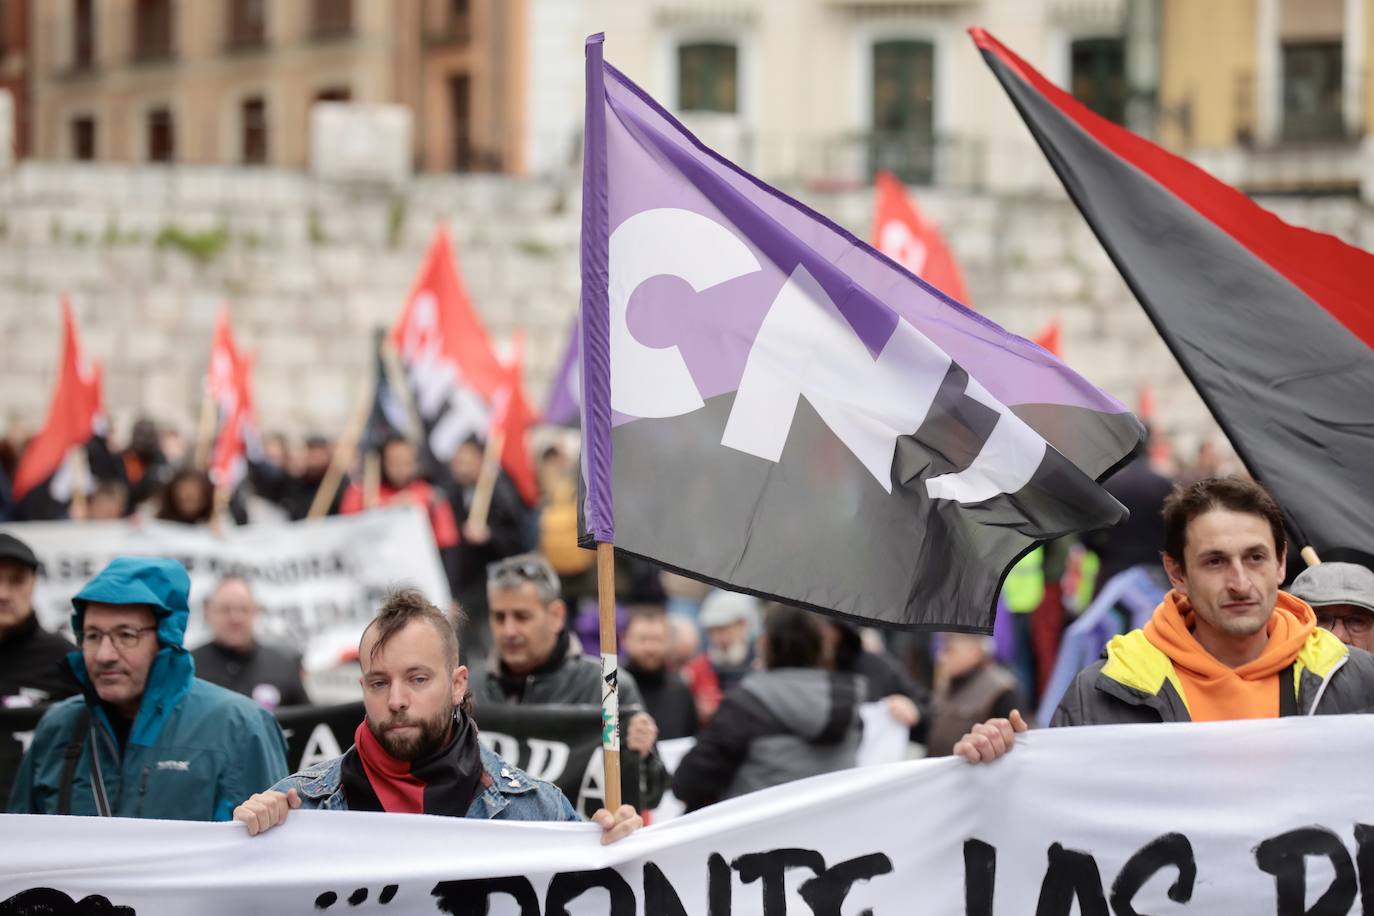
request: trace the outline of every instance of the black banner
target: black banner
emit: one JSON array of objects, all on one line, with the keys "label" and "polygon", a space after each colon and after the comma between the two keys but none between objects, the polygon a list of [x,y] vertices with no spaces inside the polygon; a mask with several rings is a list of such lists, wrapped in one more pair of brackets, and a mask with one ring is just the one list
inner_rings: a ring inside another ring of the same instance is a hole
[{"label": "black banner", "polygon": [[[488,706],[477,717],[481,740],[503,758],[535,777],[555,784],[585,817],[604,805],[604,774],[600,747],[601,713],[597,705],[551,705],[547,706]],[[276,714],[288,741],[288,768],[293,772],[340,754],[352,745],[354,733],[364,714],[362,702],[328,706],[305,706],[280,709]],[[45,709],[39,708],[0,710],[0,810],[4,810],[22,756]],[[639,755],[622,749],[622,802],[641,808]]]}]

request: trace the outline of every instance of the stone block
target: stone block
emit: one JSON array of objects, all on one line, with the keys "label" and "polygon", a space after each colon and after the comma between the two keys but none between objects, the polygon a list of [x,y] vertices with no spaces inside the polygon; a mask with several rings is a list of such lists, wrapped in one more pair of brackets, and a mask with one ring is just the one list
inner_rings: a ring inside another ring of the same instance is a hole
[{"label": "stone block", "polygon": [[257,365],[271,365],[285,367],[293,367],[311,364],[318,361],[320,354],[319,344],[313,337],[302,334],[285,334],[278,332],[269,332],[258,339],[256,345]]},{"label": "stone block", "polygon": [[156,418],[166,419],[197,415],[201,398],[200,380],[185,371],[162,366],[148,368],[143,372],[140,411]]},{"label": "stone block", "polygon": [[400,105],[391,105],[329,102],[312,105],[310,120],[311,142],[311,173],[318,178],[335,181],[378,182],[395,185],[403,183],[411,173],[413,117],[409,109]]}]

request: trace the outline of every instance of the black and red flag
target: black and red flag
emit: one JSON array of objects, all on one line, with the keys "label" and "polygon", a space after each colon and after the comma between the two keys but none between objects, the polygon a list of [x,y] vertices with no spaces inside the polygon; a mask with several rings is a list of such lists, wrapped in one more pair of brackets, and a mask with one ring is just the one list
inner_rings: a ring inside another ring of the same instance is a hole
[{"label": "black and red flag", "polygon": [[1328,235],[1292,226],[1201,169],[1096,114],[1054,85],[985,31],[974,28],[972,36],[1076,204],[1251,473],[1275,494],[1299,540],[1319,551],[1374,544],[1374,303],[1374,256]]}]

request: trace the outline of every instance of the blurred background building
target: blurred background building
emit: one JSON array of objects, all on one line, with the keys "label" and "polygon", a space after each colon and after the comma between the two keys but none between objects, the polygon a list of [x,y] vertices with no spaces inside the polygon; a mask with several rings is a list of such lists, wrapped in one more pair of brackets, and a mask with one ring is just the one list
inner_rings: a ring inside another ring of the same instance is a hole
[{"label": "blurred background building", "polygon": [[394,319],[436,221],[447,221],[473,299],[496,337],[527,331],[526,378],[537,403],[559,362],[576,301],[584,36],[605,30],[607,58],[680,116],[708,145],[867,237],[875,170],[888,169],[912,185],[922,208],[944,228],[980,311],[1022,335],[1060,319],[1067,362],[1129,404],[1150,385],[1182,443],[1216,437],[1215,426],[1062,190],[965,31],[981,25],[1101,114],[1151,136],[1253,194],[1291,220],[1364,244],[1374,233],[1361,201],[1374,198],[1370,0],[322,0],[0,0],[0,361],[17,384],[0,385],[0,419],[32,425],[42,416],[54,366],[58,295],[70,292],[93,355],[107,362],[107,400],[120,421],[142,408],[189,425],[197,410],[214,310],[225,301],[257,361],[258,404],[266,427],[337,429],[369,370],[369,331]]}]

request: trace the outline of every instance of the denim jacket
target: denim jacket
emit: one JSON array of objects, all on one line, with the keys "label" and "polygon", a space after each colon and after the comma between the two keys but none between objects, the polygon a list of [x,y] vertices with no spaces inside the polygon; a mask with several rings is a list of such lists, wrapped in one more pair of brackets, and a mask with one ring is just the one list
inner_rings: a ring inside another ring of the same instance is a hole
[{"label": "denim jacket", "polygon": [[[577,821],[581,820],[563,793],[550,783],[532,778],[482,745],[481,756],[483,771],[481,778],[482,789],[465,814],[467,818],[527,821]],[[273,785],[271,790],[285,793],[294,787],[300,796],[302,809],[349,810],[341,782],[342,756],[320,762]]]}]

